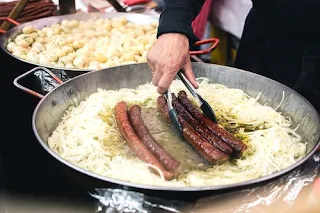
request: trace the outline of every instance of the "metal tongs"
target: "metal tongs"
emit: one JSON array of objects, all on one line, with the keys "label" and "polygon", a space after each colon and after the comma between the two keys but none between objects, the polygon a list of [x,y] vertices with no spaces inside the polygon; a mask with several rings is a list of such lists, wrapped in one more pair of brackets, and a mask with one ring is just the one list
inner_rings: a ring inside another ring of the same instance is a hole
[{"label": "metal tongs", "polygon": [[[203,112],[203,114],[214,122],[217,123],[216,117],[214,112],[210,105],[205,101],[193,86],[181,71],[180,70],[177,74],[179,78],[190,92],[194,98],[196,98],[200,104],[200,107]],[[182,126],[179,122],[178,117],[178,115],[176,111],[172,105],[172,99],[170,87],[165,94],[165,98],[167,99],[167,102],[169,110],[169,115],[174,127],[175,127],[181,137],[183,137],[183,131]]]},{"label": "metal tongs", "polygon": [[[193,96],[197,99],[204,114],[206,116],[210,119],[216,123],[217,123],[216,117],[210,105],[200,96],[196,90],[185,76],[181,70],[177,74],[179,78],[184,84]],[[169,110],[169,115],[174,127],[178,132],[181,138],[182,136],[183,138],[183,130],[181,124],[180,124],[178,119],[178,115],[175,109],[173,108],[172,103],[172,98],[170,88],[169,88],[165,94],[166,95],[164,95],[167,100],[167,102]],[[207,54],[211,52],[215,49],[219,42],[219,38],[211,38],[207,39],[201,40],[195,43],[195,46],[199,46],[204,44],[213,43],[209,48],[202,50],[195,51],[191,51],[189,52],[190,56]]]}]

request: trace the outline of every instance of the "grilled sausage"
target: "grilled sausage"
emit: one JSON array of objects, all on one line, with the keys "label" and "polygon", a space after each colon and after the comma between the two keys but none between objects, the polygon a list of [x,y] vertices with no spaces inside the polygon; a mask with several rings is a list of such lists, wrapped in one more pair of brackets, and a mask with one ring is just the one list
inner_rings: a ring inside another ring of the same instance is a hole
[{"label": "grilled sausage", "polygon": [[153,154],[164,166],[167,170],[173,173],[176,178],[181,172],[181,167],[180,163],[173,158],[156,140],[151,134],[149,130],[145,124],[141,115],[141,107],[137,105],[133,105],[129,110],[129,118],[132,126],[135,132],[143,143]]},{"label": "grilled sausage", "polygon": [[233,150],[231,147],[220,139],[215,136],[212,132],[201,123],[193,117],[190,114],[180,102],[175,95],[176,94],[172,94],[172,104],[175,109],[180,116],[187,122],[205,139],[214,146],[225,153],[225,154],[230,155],[232,154]]},{"label": "grilled sausage", "polygon": [[[229,156],[213,146],[208,142],[190,125],[179,115],[178,116],[178,120],[182,127],[183,131],[183,135],[187,142],[189,142],[199,153],[201,155],[209,162],[213,164],[219,164],[225,162],[229,160]],[[168,106],[167,105],[166,100],[163,96],[159,96],[157,100],[157,105],[158,109],[164,118],[170,123],[169,110]]]},{"label": "grilled sausage", "polygon": [[[120,132],[122,136],[126,141],[131,149],[139,158],[140,159],[145,162],[153,165],[159,169],[163,174],[166,180],[171,180],[175,177],[174,176],[173,174],[165,170],[164,168],[158,160],[153,155],[143,144],[139,138],[134,131],[130,123],[128,116],[127,109],[127,103],[122,101],[117,104],[115,108],[115,112],[117,124],[120,130]],[[152,168],[152,169],[156,174],[160,175],[158,171],[156,169]]]},{"label": "grilled sausage", "polygon": [[238,139],[230,133],[212,121],[203,114],[200,111],[193,103],[189,100],[185,91],[180,91],[178,94],[178,99],[191,115],[206,126],[210,130],[219,138],[227,144],[232,147],[234,151],[234,155],[239,158],[242,154],[247,148],[247,147],[242,141]]}]

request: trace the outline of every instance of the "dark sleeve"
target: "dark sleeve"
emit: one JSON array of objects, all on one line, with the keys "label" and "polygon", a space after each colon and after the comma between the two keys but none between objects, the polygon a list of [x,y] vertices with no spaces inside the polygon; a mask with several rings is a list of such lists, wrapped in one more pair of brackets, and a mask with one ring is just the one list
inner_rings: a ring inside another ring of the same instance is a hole
[{"label": "dark sleeve", "polygon": [[183,34],[188,37],[190,45],[191,46],[199,39],[195,35],[192,28],[192,21],[196,18],[200,11],[205,1],[206,0],[163,0],[163,10],[160,16],[159,25],[158,29],[157,36],[158,37],[163,34],[168,33],[179,33]]},{"label": "dark sleeve", "polygon": [[270,13],[269,14],[278,12],[281,7],[286,4],[286,0],[252,0],[253,6],[253,7],[259,11],[266,13]]},{"label": "dark sleeve", "polygon": [[319,11],[320,1],[318,0],[252,0],[253,6],[259,12],[271,15],[276,15],[280,17],[295,18],[308,15],[310,12],[314,12],[315,10]]}]

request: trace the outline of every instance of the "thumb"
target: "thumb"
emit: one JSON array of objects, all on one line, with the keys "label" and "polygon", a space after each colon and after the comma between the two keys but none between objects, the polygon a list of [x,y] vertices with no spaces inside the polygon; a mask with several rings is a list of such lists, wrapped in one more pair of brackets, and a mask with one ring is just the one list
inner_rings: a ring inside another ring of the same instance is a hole
[{"label": "thumb", "polygon": [[192,68],[192,66],[190,58],[188,57],[186,60],[186,64],[184,66],[184,73],[186,77],[195,88],[197,89],[199,86],[194,75]]}]

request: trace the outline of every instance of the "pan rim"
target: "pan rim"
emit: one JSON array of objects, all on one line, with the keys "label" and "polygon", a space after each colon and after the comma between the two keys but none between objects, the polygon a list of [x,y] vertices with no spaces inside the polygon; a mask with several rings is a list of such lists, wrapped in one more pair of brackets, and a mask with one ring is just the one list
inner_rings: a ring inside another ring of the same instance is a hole
[{"label": "pan rim", "polygon": [[[111,71],[111,68],[107,68],[105,69],[92,71],[92,72],[85,73],[74,78],[69,80],[55,88],[44,96],[38,103],[32,114],[32,128],[36,138],[38,142],[49,154],[61,163],[78,172],[101,181],[133,188],[145,190],[162,191],[185,192],[196,192],[215,191],[228,190],[243,187],[249,187],[259,183],[262,183],[282,176],[296,169],[303,164],[313,156],[320,147],[320,134],[317,140],[316,144],[310,152],[302,158],[290,166],[284,169],[262,177],[240,182],[229,184],[217,185],[205,186],[193,187],[159,186],[141,184],[129,182],[100,175],[89,171],[69,162],[61,157],[56,153],[50,149],[46,142],[41,139],[37,131],[36,124],[36,118],[37,112],[40,107],[45,99],[58,88],[72,80],[78,78],[88,75],[93,72],[97,72],[102,71],[106,72]],[[249,72],[257,77],[266,79],[280,85],[299,96],[302,100],[306,102],[315,113],[316,113],[318,122],[320,123],[320,117],[319,113],[315,110],[314,106],[305,98],[300,94],[287,86],[270,78],[248,71],[236,68],[228,67],[238,72],[247,73]],[[211,66],[226,67],[221,65],[211,64],[205,64],[198,62],[192,62],[192,64],[199,64],[207,66]],[[120,68],[124,66],[131,66],[129,65],[121,65]]]}]

